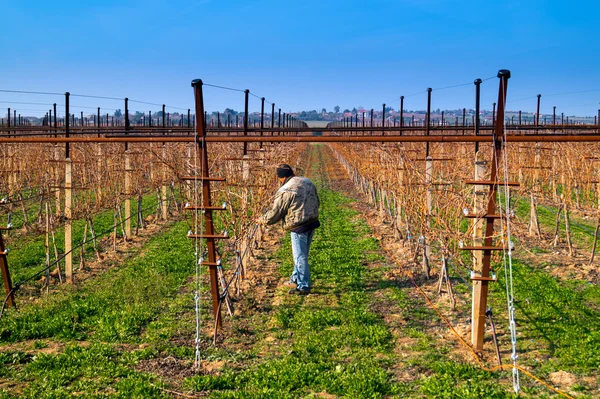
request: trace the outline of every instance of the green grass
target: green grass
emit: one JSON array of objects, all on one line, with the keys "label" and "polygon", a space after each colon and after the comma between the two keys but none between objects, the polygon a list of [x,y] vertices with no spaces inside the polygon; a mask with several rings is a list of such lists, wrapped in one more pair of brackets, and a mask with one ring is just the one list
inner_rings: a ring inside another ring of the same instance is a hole
[{"label": "green grass", "polygon": [[[577,217],[570,210],[570,222],[571,238],[575,244],[587,250],[591,250],[593,243],[595,229],[594,220],[590,222],[585,219]],[[550,234],[554,233],[556,222],[556,215],[559,209],[554,206],[548,206],[541,204],[537,204],[538,218],[541,230]],[[529,198],[519,197],[513,199],[513,207],[516,215],[528,223],[530,218],[531,202]],[[564,209],[561,213],[559,229],[559,235],[562,240],[566,240]]]},{"label": "green grass", "polygon": [[167,301],[193,272],[193,257],[190,241],[186,236],[187,226],[186,222],[180,222],[166,233],[153,238],[149,243],[143,254],[126,262],[120,269],[110,271],[91,281],[86,282],[80,287],[55,293],[42,303],[27,305],[17,312],[10,311],[4,316],[0,325],[0,342],[15,342],[29,339],[54,338],[82,340],[89,339],[107,342],[137,342],[140,330],[155,317],[163,302]]},{"label": "green grass", "polygon": [[[10,236],[5,238],[5,244],[10,250],[8,257],[9,268],[13,282],[16,283],[44,268],[46,252],[45,245],[45,235],[39,235],[35,237],[24,239],[22,237],[13,239]],[[113,214],[114,210],[108,210],[98,214],[93,219],[96,235],[111,229],[114,223]],[[83,241],[85,220],[74,220],[72,230],[72,239],[74,247]],[[64,251],[64,226],[62,226],[55,231],[57,249],[58,247],[59,257]],[[156,195],[148,195],[143,198],[142,208],[154,211],[154,207],[157,203]],[[92,241],[85,245],[87,259],[92,259],[93,251]],[[74,266],[79,264],[80,248],[73,251]],[[135,215],[135,209],[132,209],[132,229],[135,229],[137,222]],[[54,262],[54,250],[52,246],[52,242],[50,237],[50,244],[51,262]],[[119,226],[117,229],[117,236],[121,237],[121,230]],[[91,240],[91,234],[88,229],[87,239]],[[102,245],[98,241],[98,249],[102,251]],[[64,261],[61,262],[64,268]],[[146,210],[146,214],[150,211]]]},{"label": "green grass", "polygon": [[149,374],[135,371],[134,366],[138,361],[154,356],[150,351],[142,350],[131,352],[123,352],[113,345],[97,343],[85,347],[74,344],[69,346],[60,354],[41,354],[34,356],[21,352],[4,352],[0,354],[0,380],[10,380],[15,386],[10,390],[0,388],[0,399],[17,398],[71,398],[75,396],[103,398],[109,397],[146,398],[170,398],[171,396],[158,388],[159,383],[153,383],[155,377]]},{"label": "green grass", "polygon": [[[519,349],[526,353],[521,357],[523,362],[542,371],[546,374],[551,371],[562,370],[581,375],[593,374],[600,366],[600,288],[595,285],[575,281],[571,282],[562,282],[544,272],[529,266],[517,259],[513,263],[514,290],[516,297],[516,317],[520,334],[518,340]],[[491,305],[498,310],[498,317],[505,323],[506,313],[506,298],[504,273],[499,273],[499,282],[491,286]],[[508,342],[503,343],[508,346]]]},{"label": "green grass", "polygon": [[[0,322],[0,398],[70,398],[74,396],[101,398],[172,398],[158,386],[185,392],[194,391],[210,398],[317,398],[327,394],[343,398],[515,398],[509,380],[510,372],[487,373],[465,358],[439,318],[406,281],[388,280],[383,273],[393,267],[386,264],[366,222],[348,206],[351,200],[320,183],[322,228],[317,229],[310,256],[314,293],[305,297],[287,295],[283,288],[278,288],[275,298],[257,300],[250,291],[243,300],[247,308],[261,309],[224,321],[225,344],[215,347],[208,345],[208,332],[202,332],[202,361],[223,363],[217,370],[181,379],[172,386],[157,374],[137,371],[140,361],[171,356],[190,367],[194,357],[195,311],[193,304],[194,259],[185,221],[177,223],[149,241],[136,257],[79,286],[67,288],[6,314]],[[547,381],[549,372],[563,370],[582,376],[597,377],[600,355],[600,288],[580,281],[562,282],[517,260],[514,265],[519,362]],[[504,361],[509,361],[503,274],[499,273],[499,282],[491,284],[490,303],[494,309]],[[283,278],[292,273],[290,238],[285,234],[281,249],[271,255]],[[310,155],[311,172],[323,182],[324,146],[313,145]],[[549,398],[551,392],[522,375],[522,397]],[[210,302],[203,294],[202,327],[210,326]],[[471,303],[458,300],[459,308],[450,318],[467,318]],[[584,382],[572,388],[589,398],[595,394]],[[462,284],[455,286],[459,296],[470,298],[470,291]],[[392,313],[397,323],[384,320],[386,313]],[[493,344],[486,340],[486,351]]]},{"label": "green grass", "polygon": [[[308,297],[286,297],[283,303],[275,309],[269,333],[286,341],[285,351],[273,351],[271,356],[242,370],[228,369],[218,376],[199,376],[188,379],[185,386],[198,391],[212,390],[211,397],[234,398],[273,397],[309,397],[314,393],[325,392],[342,397],[365,398],[382,397],[398,391],[391,379],[388,369],[392,362],[390,355],[393,345],[393,337],[380,316],[372,311],[366,284],[373,273],[364,265],[377,249],[376,241],[368,236],[368,229],[364,221],[358,220],[354,211],[343,206],[348,200],[341,195],[326,189],[320,189],[322,204],[321,218],[323,227],[317,230],[310,257],[313,282],[313,294]],[[275,254],[275,260],[281,263],[282,274],[288,275],[292,268],[289,239],[286,235],[282,249]]]}]

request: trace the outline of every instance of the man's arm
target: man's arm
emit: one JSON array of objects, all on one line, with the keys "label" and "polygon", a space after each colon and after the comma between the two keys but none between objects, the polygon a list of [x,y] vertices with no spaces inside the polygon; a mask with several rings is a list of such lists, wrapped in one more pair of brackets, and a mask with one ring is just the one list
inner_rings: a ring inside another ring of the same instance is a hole
[{"label": "man's arm", "polygon": [[277,192],[274,202],[273,207],[266,213],[263,220],[264,220],[266,224],[271,225],[276,223],[286,216],[288,208],[285,203],[285,198],[284,193]]}]

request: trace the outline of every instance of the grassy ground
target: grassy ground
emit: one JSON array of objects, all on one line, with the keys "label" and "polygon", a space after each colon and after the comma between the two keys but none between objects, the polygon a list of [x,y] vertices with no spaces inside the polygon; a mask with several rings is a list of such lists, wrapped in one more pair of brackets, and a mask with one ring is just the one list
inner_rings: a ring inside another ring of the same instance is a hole
[{"label": "grassy ground", "polygon": [[[195,310],[193,300],[194,260],[185,222],[176,223],[150,240],[137,256],[97,277],[6,315],[0,322],[0,398],[126,397],[153,398],[177,397],[168,391],[177,391],[193,397],[230,398],[512,398],[509,372],[489,373],[481,370],[406,279],[391,278],[398,266],[388,261],[354,200],[345,195],[328,172],[333,167],[326,146],[312,145],[310,151],[308,173],[318,184],[322,202],[321,215],[322,227],[317,230],[310,257],[314,291],[308,296],[290,296],[280,283],[290,274],[292,266],[289,237],[259,251],[243,296],[235,303],[238,313],[233,319],[226,316],[217,346],[212,346],[212,332],[205,280],[202,287],[201,369],[194,369]],[[595,285],[563,281],[517,260],[514,265],[520,362],[546,380],[551,372],[560,370],[573,374],[578,381],[569,391],[582,397],[597,397],[600,344],[600,292]],[[490,300],[496,315],[503,359],[508,360],[504,283],[500,272],[500,281],[491,287]],[[469,289],[455,282],[459,303],[456,313],[438,298],[434,298],[444,313],[464,323],[469,314]],[[523,397],[552,397],[551,391],[522,376]],[[421,282],[430,293],[434,282]],[[274,227],[268,234],[277,238],[281,235]]]},{"label": "grassy ground", "polygon": [[[8,259],[12,280],[16,283],[43,268],[46,250],[45,245],[45,234],[25,238],[21,237],[13,239],[9,236],[5,238],[5,244],[11,250]],[[114,210],[110,210],[99,213],[93,220],[95,230],[97,235],[111,230],[114,224]],[[85,221],[81,220],[74,220],[72,230],[72,238],[74,248],[78,243],[83,242]],[[158,202],[156,195],[148,195],[143,198],[142,205],[146,215],[153,212]],[[55,233],[59,256],[64,253],[64,227],[59,227]],[[137,226],[136,209],[135,201],[132,201],[132,215],[131,224],[133,230]],[[92,258],[93,250],[92,241],[85,245],[88,260]],[[80,249],[75,249],[73,253],[74,265],[79,265]],[[55,260],[53,246],[50,238],[51,262]],[[98,237],[98,250],[103,251],[102,237]],[[91,241],[91,233],[88,228],[87,239]],[[118,226],[117,236],[121,237],[121,230]],[[64,260],[61,264],[64,268]]]}]

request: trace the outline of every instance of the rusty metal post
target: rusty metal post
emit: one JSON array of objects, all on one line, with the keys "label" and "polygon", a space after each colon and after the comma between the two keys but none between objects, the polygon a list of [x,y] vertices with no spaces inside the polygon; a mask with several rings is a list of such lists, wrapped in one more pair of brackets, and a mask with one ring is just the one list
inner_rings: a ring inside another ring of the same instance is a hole
[{"label": "rusty metal post", "polygon": [[273,136],[274,133],[273,133],[275,118],[275,103],[272,103],[271,121],[271,126],[270,126],[272,130],[271,132],[271,136]]},{"label": "rusty metal post", "polygon": [[[281,128],[281,110],[279,107],[278,112],[278,128]],[[281,131],[279,131],[278,134],[279,136],[281,133]]]},{"label": "rusty metal post", "polygon": [[[264,122],[264,109],[265,99],[263,96],[261,99],[261,112],[260,127],[261,131],[260,132],[260,136],[263,136]],[[259,146],[260,149],[264,148],[263,147],[263,143],[261,142]]]},{"label": "rusty metal post", "polygon": [[126,132],[130,127],[129,114],[128,101],[128,97],[124,99],[125,103],[125,113],[124,118],[125,128]]},{"label": "rusty metal post", "polygon": [[[474,82],[476,90],[475,111],[474,122],[475,120],[475,135],[479,135],[480,125],[480,86],[482,82],[482,80],[478,78]],[[479,144],[477,141],[475,144],[475,152],[476,154],[479,150]]]},{"label": "rusty metal post", "polygon": [[[432,88],[427,88],[427,107],[425,125],[425,133],[428,137],[430,134],[430,126],[431,104],[431,96]],[[430,151],[430,144],[428,141],[426,144],[426,157],[429,157]]]},{"label": "rusty metal post", "polygon": [[403,128],[404,124],[403,110],[404,108],[404,96],[400,96],[400,128]]},{"label": "rusty metal post", "polygon": [[[249,90],[247,89],[243,92],[245,93],[245,97],[244,116],[243,135],[246,136],[248,135],[248,121],[249,115],[248,117],[249,97]],[[247,155],[247,144],[246,141],[243,145],[243,155]]]},{"label": "rusty metal post", "polygon": [[[70,107],[69,100],[70,102],[70,93],[66,91],[65,96],[65,137],[67,138],[69,137],[70,129],[69,123]],[[70,151],[69,142],[65,143],[65,158],[69,158],[70,156]]]},{"label": "rusty metal post", "polygon": [[519,110],[518,117],[518,121],[519,125],[522,125],[522,112],[523,111]]},{"label": "rusty metal post", "polygon": [[539,125],[540,106],[541,100],[541,94],[538,94],[537,97],[537,106],[536,113],[535,126],[538,127]]},{"label": "rusty metal post", "polygon": [[97,119],[95,125],[96,127],[100,127],[100,121],[101,117],[100,112],[101,108],[99,106],[97,109]]},{"label": "rusty metal post", "polygon": [[[496,160],[501,158],[504,123],[498,123],[494,128],[494,144],[492,154],[490,179],[491,183],[488,196],[486,226],[484,240],[484,247],[483,254],[481,276],[484,280],[474,281],[472,309],[472,343],[476,350],[482,350],[483,348],[488,289],[489,280],[485,280],[489,277],[491,266],[491,248],[493,247],[494,227],[494,215],[497,214],[496,205],[496,200],[498,184],[498,173]],[[506,100],[508,80],[510,77],[510,71],[506,70],[501,70],[497,73],[500,80],[499,86],[498,103],[498,120],[504,120],[505,104]],[[480,287],[476,286],[480,283]]]},{"label": "rusty metal post", "polygon": [[[196,124],[196,131],[198,138],[197,144],[201,152],[202,189],[203,205],[205,208],[204,213],[205,231],[208,255],[210,283],[213,307],[213,314],[216,321],[217,328],[221,328],[221,315],[219,303],[220,302],[219,295],[217,262],[216,249],[214,234],[214,229],[211,206],[211,197],[208,160],[207,145],[204,139],[206,136],[206,126],[204,121]],[[196,115],[202,115],[204,111],[202,84],[202,80],[195,80],[191,82],[194,89]]]},{"label": "rusty metal post", "polygon": [[386,134],[385,133],[385,128],[386,112],[385,108],[386,104],[384,103],[382,106],[382,135]]}]

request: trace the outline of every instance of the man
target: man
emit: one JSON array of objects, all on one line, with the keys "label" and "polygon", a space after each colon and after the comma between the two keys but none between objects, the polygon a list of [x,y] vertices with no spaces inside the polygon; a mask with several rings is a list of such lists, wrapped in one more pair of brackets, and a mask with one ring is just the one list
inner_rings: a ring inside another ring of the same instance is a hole
[{"label": "man", "polygon": [[282,220],[284,229],[291,232],[291,239],[294,262],[294,269],[288,284],[297,286],[290,290],[289,294],[305,295],[309,294],[311,289],[308,256],[315,229],[320,226],[318,215],[320,202],[315,185],[308,178],[295,176],[291,167],[286,164],[280,164],[277,169],[277,176],[280,182],[281,186],[276,193],[272,209],[266,213],[263,219],[269,226]]}]

